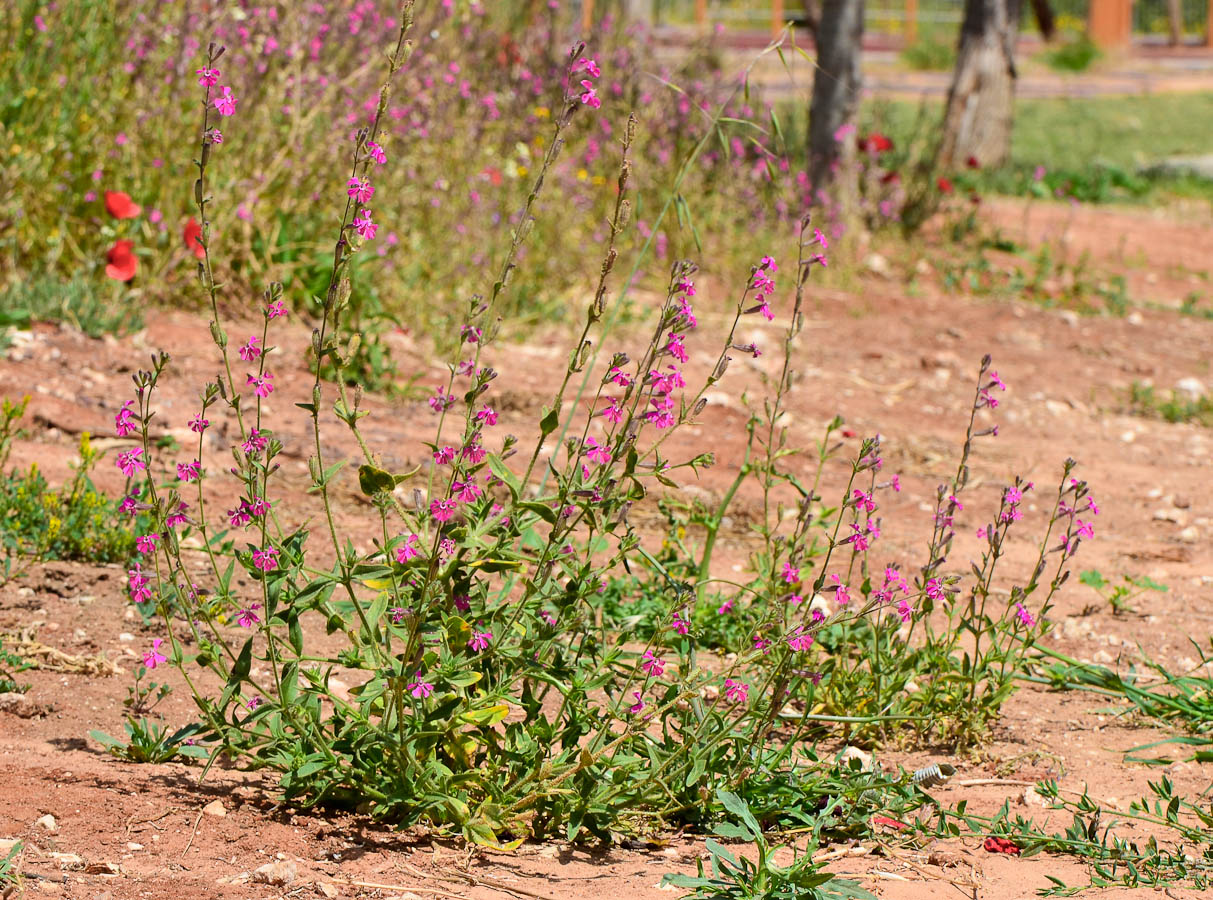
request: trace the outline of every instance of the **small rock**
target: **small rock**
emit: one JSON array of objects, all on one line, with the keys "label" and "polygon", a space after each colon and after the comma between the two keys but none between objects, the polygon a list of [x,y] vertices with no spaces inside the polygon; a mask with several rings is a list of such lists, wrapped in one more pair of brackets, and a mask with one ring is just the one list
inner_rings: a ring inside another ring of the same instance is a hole
[{"label": "small rock", "polygon": [[849,768],[851,760],[858,760],[860,770],[866,772],[870,772],[874,771],[874,761],[871,754],[855,746],[847,746],[841,752],[838,757],[838,763],[845,768]]},{"label": "small rock", "polygon": [[1138,326],[1142,325],[1144,321],[1144,318],[1141,313],[1137,311],[1133,311],[1126,316],[1126,322],[1131,325]]},{"label": "small rock", "polygon": [[1199,401],[1207,392],[1205,386],[1199,379],[1192,377],[1185,377],[1176,382],[1175,387],[1175,391],[1189,401],[1194,402]]},{"label": "small rock", "polygon": [[1182,512],[1177,509],[1159,509],[1154,512],[1152,516],[1153,520],[1173,523],[1182,525],[1186,523],[1186,518]]},{"label": "small rock", "polygon": [[136,639],[134,635],[128,632],[123,632],[118,635],[118,641],[125,643],[130,643],[135,641]]},{"label": "small rock", "polygon": [[58,829],[56,820],[52,814],[47,814],[42,816],[35,821],[34,825],[50,833],[55,833]]},{"label": "small rock", "polygon": [[867,255],[863,262],[864,268],[876,275],[885,278],[891,277],[892,273],[892,267],[886,258],[878,253],[872,252]]},{"label": "small rock", "polygon": [[142,844],[135,842],[128,842],[126,845],[126,849],[131,852],[135,852],[142,851],[144,848]]},{"label": "small rock", "polygon": [[65,852],[52,852],[49,856],[59,864],[61,868],[74,869],[83,868],[85,864],[85,860],[77,854]]},{"label": "small rock", "polygon": [[325,897],[331,899],[339,897],[339,890],[333,885],[326,882],[317,882],[316,885],[317,890]]},{"label": "small rock", "polygon": [[1132,430],[1121,433],[1120,440],[1125,443],[1132,443],[1136,440],[1137,434]]},{"label": "small rock", "polygon": [[1020,805],[1034,805],[1042,807],[1046,805],[1045,800],[1036,791],[1034,786],[1028,786],[1023,791],[1017,800]]},{"label": "small rock", "polygon": [[1059,313],[1059,316],[1066,325],[1073,328],[1077,327],[1079,323],[1079,316],[1074,310],[1064,310]]},{"label": "small rock", "polygon": [[1177,536],[1179,541],[1186,543],[1197,543],[1200,539],[1200,531],[1196,526],[1192,525],[1181,530]]},{"label": "small rock", "polygon": [[217,799],[203,806],[202,812],[206,815],[214,817],[225,817],[228,813],[221,800]]},{"label": "small rock", "polygon": [[251,876],[251,882],[280,886],[290,885],[298,879],[298,870],[295,862],[287,860],[268,863],[254,870]]},{"label": "small rock", "polygon": [[5,692],[0,694],[0,712],[8,712],[23,718],[31,718],[35,711],[33,706],[25,694],[17,692]]},{"label": "small rock", "polygon": [[1105,664],[1113,662],[1114,658],[1113,655],[1106,650],[1102,649],[1097,649],[1092,656],[1092,662],[1100,664]]}]

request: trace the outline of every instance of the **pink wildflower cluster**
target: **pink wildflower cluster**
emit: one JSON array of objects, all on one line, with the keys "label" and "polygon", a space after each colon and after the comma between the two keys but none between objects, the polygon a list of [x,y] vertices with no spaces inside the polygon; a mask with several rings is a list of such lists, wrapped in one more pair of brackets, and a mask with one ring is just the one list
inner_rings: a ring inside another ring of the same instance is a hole
[{"label": "pink wildflower cluster", "polygon": [[601,100],[597,93],[597,89],[592,79],[598,78],[602,72],[594,59],[587,57],[581,57],[573,65],[570,71],[573,76],[584,72],[587,77],[580,80],[582,91],[579,96],[580,103],[595,109],[601,107]]},{"label": "pink wildflower cluster", "polygon": [[771,275],[779,270],[774,258],[767,256],[763,256],[758,266],[754,269],[750,286],[755,292],[759,301],[758,305],[746,310],[747,313],[758,312],[769,321],[774,320],[774,315],[769,306],[769,298],[775,289],[775,283]]}]

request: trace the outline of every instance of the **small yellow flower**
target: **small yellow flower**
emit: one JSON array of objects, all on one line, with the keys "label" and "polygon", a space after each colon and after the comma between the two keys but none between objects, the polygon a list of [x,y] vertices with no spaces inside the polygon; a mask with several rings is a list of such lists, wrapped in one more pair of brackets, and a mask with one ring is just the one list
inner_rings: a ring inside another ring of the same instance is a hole
[{"label": "small yellow flower", "polygon": [[525,166],[517,166],[517,172],[520,177],[525,177],[528,173],[528,168]]},{"label": "small yellow flower", "polygon": [[576,176],[579,181],[586,181],[588,177],[588,173],[586,169],[582,168],[577,171]]},{"label": "small yellow flower", "polygon": [[550,110],[545,106],[540,106],[534,109],[534,113],[537,117],[545,119],[550,117]]},{"label": "small yellow flower", "polygon": [[600,175],[596,175],[591,178],[591,183],[596,186],[600,186],[605,184],[606,180],[604,176]]}]

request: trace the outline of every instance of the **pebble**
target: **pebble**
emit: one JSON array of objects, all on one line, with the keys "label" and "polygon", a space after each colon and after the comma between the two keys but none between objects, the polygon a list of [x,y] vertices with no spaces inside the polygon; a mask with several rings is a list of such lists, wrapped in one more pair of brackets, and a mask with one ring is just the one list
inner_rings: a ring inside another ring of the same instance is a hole
[{"label": "pebble", "polygon": [[217,799],[203,806],[202,812],[206,815],[214,817],[225,817],[228,813],[221,800]]},{"label": "pebble", "polygon": [[1193,377],[1185,377],[1176,382],[1175,387],[1175,391],[1179,394],[1183,395],[1188,401],[1195,402],[1201,399],[1206,393],[1205,385],[1198,379]]},{"label": "pebble", "polygon": [[128,842],[126,845],[126,849],[131,852],[135,852],[142,851],[144,848],[142,844],[135,842]]},{"label": "pebble", "polygon": [[1192,525],[1181,530],[1177,536],[1180,541],[1186,543],[1197,543],[1200,539],[1200,531],[1196,526]]},{"label": "pebble", "polygon": [[128,632],[123,632],[118,635],[118,641],[125,643],[130,643],[135,641],[135,636]]},{"label": "pebble", "polygon": [[34,825],[50,833],[55,833],[58,829],[56,820],[52,814],[46,814],[36,820]]},{"label": "pebble", "polygon": [[855,746],[847,746],[841,752],[838,757],[838,763],[842,766],[849,768],[851,760],[858,760],[860,765],[860,770],[866,772],[874,771],[874,761],[871,754]]},{"label": "pebble", "polygon": [[298,879],[298,868],[294,862],[289,860],[268,863],[254,870],[250,881],[278,886],[290,885]]}]

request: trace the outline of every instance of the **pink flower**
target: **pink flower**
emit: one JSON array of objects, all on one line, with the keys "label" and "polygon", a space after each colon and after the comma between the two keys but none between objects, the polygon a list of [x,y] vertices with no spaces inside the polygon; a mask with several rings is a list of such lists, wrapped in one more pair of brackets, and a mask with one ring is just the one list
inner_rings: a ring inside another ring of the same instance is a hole
[{"label": "pink flower", "polygon": [[420,557],[422,554],[420,549],[417,545],[420,539],[416,533],[411,533],[408,537],[403,545],[397,547],[395,553],[395,557],[398,562],[402,564],[412,559]]},{"label": "pink flower", "polygon": [[498,413],[491,407],[487,405],[477,412],[475,417],[477,421],[481,421],[490,426],[496,425],[498,421]]},{"label": "pink flower", "polygon": [[610,463],[612,457],[608,448],[604,445],[599,444],[592,436],[586,439],[585,447],[587,459],[596,464],[603,465]]},{"label": "pink flower", "polygon": [[1024,607],[1022,603],[1018,601],[1016,603],[1016,615],[1020,623],[1026,627],[1031,627],[1036,624],[1036,620],[1032,613]]},{"label": "pink flower", "polygon": [[250,430],[248,437],[241,445],[243,451],[248,455],[252,455],[265,449],[268,445],[268,438],[257,429],[254,428]]},{"label": "pink flower", "polygon": [[142,471],[146,470],[146,464],[141,460],[142,448],[132,448],[134,449],[120,452],[117,456],[116,461],[116,465],[127,478],[133,477],[136,471]]},{"label": "pink flower", "polygon": [[718,615],[724,615],[732,611],[735,604],[733,598],[728,598],[718,607],[717,612]]},{"label": "pink flower", "polygon": [[246,703],[246,708],[251,711],[256,710],[264,701],[260,695],[255,695]]},{"label": "pink flower", "polygon": [[257,345],[260,340],[255,336],[250,336],[246,344],[241,346],[238,351],[239,355],[244,361],[251,361],[260,356],[262,351]]},{"label": "pink flower", "polygon": [[671,627],[678,635],[687,635],[689,632],[689,622],[682,617],[681,613],[674,612]]},{"label": "pink flower", "polygon": [[659,677],[664,673],[665,667],[665,661],[659,657],[654,655],[651,650],[646,650],[640,667],[651,677]]},{"label": "pink flower", "polygon": [[749,684],[730,678],[726,678],[724,695],[729,702],[738,703],[743,703],[747,701]]},{"label": "pink flower", "polygon": [[856,509],[873,512],[877,509],[872,494],[859,489],[854,489],[852,493],[852,498]]},{"label": "pink flower", "polygon": [[197,414],[190,420],[189,425],[190,430],[200,434],[204,432],[209,425],[209,420],[203,417],[201,413]]},{"label": "pink flower", "polygon": [[599,77],[601,73],[598,65],[593,58],[584,57],[577,60],[572,68],[572,72],[586,71],[590,77],[595,78]]},{"label": "pink flower", "polygon": [[200,460],[195,460],[191,462],[176,464],[177,476],[179,480],[187,482],[196,481],[200,476]]},{"label": "pink flower", "polygon": [[472,650],[476,652],[481,652],[488,648],[493,637],[492,631],[484,631],[482,632],[474,632],[471,639],[467,642],[467,646]]},{"label": "pink flower", "polygon": [[158,651],[163,642],[163,639],[157,638],[152,640],[152,648],[144,652],[143,659],[144,666],[150,670],[154,670],[160,665],[167,662],[167,657]]},{"label": "pink flower", "polygon": [[465,460],[471,465],[475,466],[482,462],[486,456],[486,452],[481,444],[475,443],[470,443],[462,448],[460,454],[461,458]]},{"label": "pink flower", "polygon": [[668,341],[666,346],[665,351],[670,353],[674,358],[683,363],[687,362],[688,358],[684,345],[684,340],[683,336],[675,332],[671,332],[668,337]]},{"label": "pink flower", "polygon": [[393,607],[386,610],[390,615],[393,624],[399,624],[403,621],[405,614],[405,609],[398,607]]},{"label": "pink flower", "polygon": [[361,211],[361,218],[356,219],[353,223],[353,227],[360,237],[367,240],[374,239],[378,225],[372,221],[370,210],[364,207]]},{"label": "pink flower", "polygon": [[347,195],[354,198],[360,203],[365,203],[369,201],[374,193],[374,189],[368,178],[351,177],[347,183]]},{"label": "pink flower", "polygon": [[252,500],[244,505],[251,516],[259,518],[264,516],[270,511],[272,504],[259,496],[253,496]]},{"label": "pink flower", "polygon": [[789,648],[793,651],[799,652],[808,651],[811,647],[814,641],[812,635],[804,632],[802,626],[797,626],[797,628],[791,633],[786,638]]},{"label": "pink flower", "polygon": [[237,615],[237,622],[240,627],[249,628],[261,621],[254,610],[261,608],[261,604],[253,603],[250,607],[240,610]]},{"label": "pink flower", "polygon": [[366,148],[369,156],[377,163],[381,165],[386,164],[386,154],[379,144],[373,141],[367,143]]},{"label": "pink flower", "polygon": [[835,593],[836,601],[840,607],[844,607],[848,605],[851,599],[849,594],[849,590],[848,586],[841,583],[839,576],[835,574],[830,577],[837,586]]},{"label": "pink flower", "polygon": [[219,114],[223,116],[230,116],[234,114],[237,102],[236,98],[232,96],[230,87],[224,86],[219,89],[223,93],[214,100],[214,105]]},{"label": "pink flower", "polygon": [[282,300],[273,301],[266,309],[265,312],[267,319],[272,319],[278,317],[287,315],[287,310]]},{"label": "pink flower", "polygon": [[608,399],[608,406],[602,410],[599,414],[612,423],[619,424],[622,420],[623,411],[614,397]]},{"label": "pink flower", "polygon": [[798,581],[800,577],[798,567],[792,566],[790,562],[783,563],[782,576],[786,584],[792,584]]},{"label": "pink flower", "polygon": [[217,145],[221,145],[224,140],[223,136],[219,129],[215,128],[210,129],[211,142]]},{"label": "pink flower", "polygon": [[272,547],[265,548],[253,551],[252,557],[255,566],[262,571],[271,571],[277,568],[277,561],[280,551]]},{"label": "pink flower", "polygon": [[188,519],[185,513],[188,509],[188,504],[179,501],[176,511],[169,513],[166,517],[166,525],[171,528],[177,527],[179,525],[187,523]]},{"label": "pink flower", "polygon": [[1077,536],[1081,538],[1092,539],[1094,536],[1094,531],[1093,524],[1089,523],[1085,523],[1080,519],[1076,520],[1077,527],[1076,532]]},{"label": "pink flower", "polygon": [[579,98],[581,103],[596,109],[601,106],[601,101],[592,82],[588,80],[581,80],[580,85],[584,89]]},{"label": "pink flower", "polygon": [[128,591],[132,601],[136,603],[142,603],[152,598],[152,592],[148,586],[151,580],[142,574],[140,563],[136,563],[133,569],[128,570]]},{"label": "pink flower", "polygon": [[430,510],[434,519],[439,522],[445,522],[451,519],[457,507],[457,502],[453,499],[436,499],[430,503]]},{"label": "pink flower", "polygon": [[900,492],[901,488],[900,480],[898,474],[894,474],[890,481],[890,485],[895,492]]},{"label": "pink flower", "polygon": [[467,504],[473,502],[483,495],[483,490],[469,479],[467,482],[456,481],[452,483],[452,491],[460,502]]},{"label": "pink flower", "polygon": [[470,596],[465,594],[460,594],[453,597],[453,602],[457,610],[461,612],[469,612],[471,607],[470,600]]},{"label": "pink flower", "polygon": [[427,402],[433,411],[439,413],[444,412],[453,403],[455,399],[454,395],[445,393],[443,387],[439,386],[436,390],[435,394],[430,397]]},{"label": "pink flower", "polygon": [[415,680],[407,685],[406,688],[414,698],[421,699],[427,698],[434,692],[433,684],[423,681],[421,672],[417,671],[415,675]]},{"label": "pink flower", "polygon": [[903,598],[898,602],[897,612],[903,623],[909,623],[913,614],[913,610],[907,599]]},{"label": "pink flower", "polygon": [[216,85],[221,74],[219,70],[207,67],[206,66],[195,71],[198,76],[198,85],[208,87]]},{"label": "pink flower", "polygon": [[261,398],[266,398],[273,392],[274,388],[272,381],[273,377],[271,373],[267,372],[258,377],[248,374],[246,383],[253,386],[254,394]]},{"label": "pink flower", "polygon": [[142,554],[154,553],[156,549],[156,543],[160,536],[157,532],[150,534],[137,537],[136,544],[137,551]]},{"label": "pink flower", "polygon": [[130,408],[133,401],[126,401],[120,410],[115,414],[115,427],[116,433],[120,438],[131,434],[137,432],[137,425],[133,419],[134,413]]},{"label": "pink flower", "polygon": [[637,701],[629,707],[629,711],[633,714],[640,714],[645,708],[645,704],[642,698],[642,693],[639,691],[633,691],[633,694]]}]

